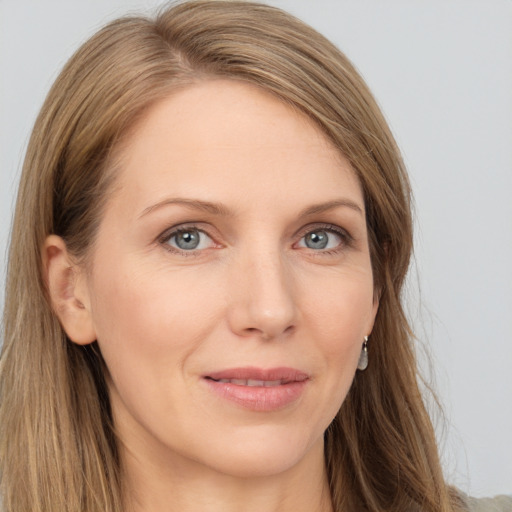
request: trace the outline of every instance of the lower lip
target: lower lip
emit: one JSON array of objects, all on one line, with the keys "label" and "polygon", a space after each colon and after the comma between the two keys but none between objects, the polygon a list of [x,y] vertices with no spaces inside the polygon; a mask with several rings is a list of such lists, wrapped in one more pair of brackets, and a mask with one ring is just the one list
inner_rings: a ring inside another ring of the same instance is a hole
[{"label": "lower lip", "polygon": [[302,395],[308,380],[292,382],[285,384],[270,387],[252,386],[247,386],[220,382],[210,379],[204,379],[212,391],[223,398],[249,410],[261,412],[268,412],[280,410],[296,402]]}]

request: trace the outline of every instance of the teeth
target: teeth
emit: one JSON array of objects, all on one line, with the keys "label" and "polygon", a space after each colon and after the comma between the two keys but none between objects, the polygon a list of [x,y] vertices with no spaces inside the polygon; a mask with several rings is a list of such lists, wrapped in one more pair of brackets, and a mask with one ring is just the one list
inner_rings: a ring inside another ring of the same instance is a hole
[{"label": "teeth", "polygon": [[249,380],[251,379],[247,380],[247,386],[255,387],[257,386],[259,387],[264,386],[264,381],[258,380]]},{"label": "teeth", "polygon": [[242,386],[255,387],[272,387],[282,385],[284,382],[281,380],[268,381],[249,379],[220,379],[216,382],[225,383],[229,383]]}]

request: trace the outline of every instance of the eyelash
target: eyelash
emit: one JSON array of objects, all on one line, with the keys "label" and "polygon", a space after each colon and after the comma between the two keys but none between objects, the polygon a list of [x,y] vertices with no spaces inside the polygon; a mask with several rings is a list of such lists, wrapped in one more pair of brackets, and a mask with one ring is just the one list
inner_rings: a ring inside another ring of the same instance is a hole
[{"label": "eyelash", "polygon": [[[325,250],[319,250],[309,249],[316,256],[327,256],[337,254],[343,250],[353,246],[354,239],[346,230],[338,226],[331,224],[317,224],[305,227],[300,233],[299,241],[309,234],[320,231],[325,231],[329,233],[333,233],[341,238],[340,246]],[[183,225],[176,228],[172,228],[158,237],[158,242],[169,252],[187,257],[198,257],[204,249],[181,250],[168,244],[171,239],[181,233],[186,233],[190,231],[197,231],[207,236],[215,243],[214,239],[206,230],[202,229],[197,224]]]},{"label": "eyelash", "polygon": [[314,232],[323,231],[336,234],[341,240],[340,245],[331,249],[323,250],[315,250],[311,249],[312,254],[319,257],[339,254],[342,250],[353,247],[354,240],[348,231],[336,225],[330,224],[316,224],[313,226],[308,226],[300,233],[300,241],[309,234]]},{"label": "eyelash", "polygon": [[172,238],[182,233],[186,233],[192,231],[197,231],[207,236],[213,241],[215,241],[213,237],[209,235],[207,231],[194,224],[188,225],[181,225],[180,227],[174,228],[165,232],[160,236],[158,238],[158,242],[163,246],[165,250],[171,253],[176,254],[187,257],[196,257],[200,255],[202,251],[201,249],[191,250],[180,250],[179,248],[171,246],[168,243]]}]

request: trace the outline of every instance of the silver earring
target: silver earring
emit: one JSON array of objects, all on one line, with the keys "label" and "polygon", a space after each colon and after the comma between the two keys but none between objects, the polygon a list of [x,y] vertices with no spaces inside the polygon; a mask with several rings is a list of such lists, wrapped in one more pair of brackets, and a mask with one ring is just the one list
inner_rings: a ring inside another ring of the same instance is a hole
[{"label": "silver earring", "polygon": [[365,336],[360,355],[357,367],[359,371],[365,371],[368,366],[368,336]]}]

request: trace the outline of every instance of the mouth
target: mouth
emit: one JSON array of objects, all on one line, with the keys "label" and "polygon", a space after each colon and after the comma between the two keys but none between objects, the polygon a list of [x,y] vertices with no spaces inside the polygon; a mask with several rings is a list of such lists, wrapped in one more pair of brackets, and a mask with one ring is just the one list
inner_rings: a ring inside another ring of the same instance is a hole
[{"label": "mouth", "polygon": [[205,378],[218,382],[235,384],[237,385],[255,387],[272,387],[297,382],[303,382],[309,378],[308,374],[297,369],[286,367],[281,367],[268,369],[264,369],[255,367],[241,367],[222,370],[207,374]]},{"label": "mouth", "polygon": [[284,368],[262,369],[252,367],[228,369],[203,376],[210,390],[218,396],[239,407],[253,411],[266,412],[274,411],[285,408],[298,401],[302,395],[310,378],[306,373],[292,368]]},{"label": "mouth", "polygon": [[288,384],[293,381],[285,380],[279,380],[267,381],[263,380],[243,379],[213,379],[209,377],[205,378],[210,379],[216,382],[225,383],[229,383],[241,386],[256,387],[273,387]]}]

